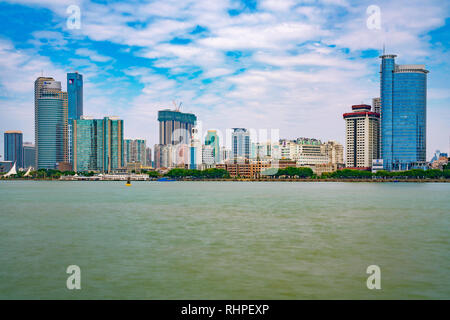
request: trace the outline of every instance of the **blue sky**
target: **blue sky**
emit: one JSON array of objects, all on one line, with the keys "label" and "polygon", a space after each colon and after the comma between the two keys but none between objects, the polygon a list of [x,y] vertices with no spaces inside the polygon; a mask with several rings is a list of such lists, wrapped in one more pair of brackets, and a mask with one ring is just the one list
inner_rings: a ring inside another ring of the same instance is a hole
[{"label": "blue sky", "polygon": [[[280,137],[293,138],[302,136],[344,142],[345,129],[342,114],[350,110],[352,104],[371,103],[372,98],[379,96],[379,54],[385,42],[387,52],[398,54],[398,64],[425,64],[430,72],[428,86],[428,159],[436,149],[448,151],[450,139],[450,4],[440,0],[416,1],[282,0],[158,1],[18,0],[0,2],[0,134],[7,130],[23,130],[25,141],[34,141],[34,112],[33,81],[42,73],[60,80],[65,88],[66,73],[76,70],[84,75],[84,114],[99,117],[116,114],[125,120],[125,137],[130,138],[145,138],[151,146],[158,141],[157,110],[172,106],[172,100],[183,103],[182,111],[195,113],[201,121],[204,130],[243,127],[258,129],[280,129]],[[81,29],[68,29],[66,23],[69,15],[65,10],[74,3],[81,9]],[[371,4],[380,7],[381,29],[369,29],[366,23],[369,16],[366,11]],[[0,139],[0,154],[3,154],[3,139]]]}]

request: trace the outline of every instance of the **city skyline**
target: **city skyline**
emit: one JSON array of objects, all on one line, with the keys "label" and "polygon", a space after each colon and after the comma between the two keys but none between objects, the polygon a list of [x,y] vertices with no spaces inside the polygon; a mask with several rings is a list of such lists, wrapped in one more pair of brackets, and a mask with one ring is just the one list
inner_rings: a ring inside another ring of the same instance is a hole
[{"label": "city skyline", "polygon": [[[172,99],[183,103],[182,111],[195,113],[203,123],[204,131],[214,127],[223,130],[234,127],[280,129],[280,137],[292,138],[303,136],[345,143],[344,123],[341,116],[350,106],[360,102],[371,104],[372,99],[379,96],[379,55],[384,42],[387,53],[398,54],[400,63],[424,63],[430,71],[428,95],[427,161],[437,149],[447,151],[449,140],[449,82],[445,80],[449,70],[448,47],[444,45],[449,29],[449,6],[435,1],[426,4],[427,10],[421,10],[420,2],[410,1],[408,7],[399,9],[400,5],[379,1],[382,20],[381,30],[369,30],[366,26],[368,2],[352,6],[344,1],[318,1],[301,6],[294,2],[282,2],[262,1],[255,3],[234,1],[213,5],[200,2],[191,6],[188,17],[185,5],[168,2],[165,8],[138,6],[142,14],[126,6],[93,4],[87,1],[80,3],[82,18],[81,30],[69,30],[66,26],[66,2],[46,1],[39,5],[20,0],[16,5],[9,2],[0,4],[3,13],[0,50],[5,58],[0,61],[0,131],[21,130],[24,134],[24,141],[33,141],[33,82],[41,73],[62,82],[64,92],[66,75],[78,70],[84,77],[84,114],[99,118],[114,114],[124,120],[124,138],[143,137],[151,147],[159,141],[157,111],[171,106]],[[15,25],[14,17],[19,11],[34,18],[25,30]],[[132,32],[127,40],[118,36],[117,28],[126,24],[143,38],[141,44]],[[267,31],[267,38],[252,38],[260,27]],[[159,34],[151,36],[156,21],[160,21]],[[119,19],[99,17],[101,10]],[[242,36],[234,40],[232,35],[238,30]],[[142,16],[151,11],[155,20]],[[202,5],[205,10],[204,14],[194,8]],[[333,23],[327,24],[325,18],[331,18]],[[125,17],[125,12],[131,12],[130,18]],[[3,156],[3,140],[0,151]],[[358,37],[364,40],[354,41]]]}]

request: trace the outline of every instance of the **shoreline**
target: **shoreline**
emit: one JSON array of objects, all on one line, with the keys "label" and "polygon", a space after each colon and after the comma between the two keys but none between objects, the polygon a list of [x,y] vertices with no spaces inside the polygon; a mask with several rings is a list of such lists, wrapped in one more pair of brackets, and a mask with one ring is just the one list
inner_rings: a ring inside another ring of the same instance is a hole
[{"label": "shoreline", "polygon": [[[412,183],[450,183],[450,179],[247,179],[241,178],[243,179],[174,179],[174,181],[158,181],[157,179],[141,180],[135,180],[131,179],[132,182],[312,182],[310,183],[319,182],[334,182],[357,183],[405,183],[403,182]],[[123,181],[127,181],[122,179],[108,180],[100,180],[78,179],[74,180],[68,179],[43,179],[39,178],[31,179],[16,178],[12,179],[0,179],[0,182],[7,181],[52,181],[75,182],[100,182]]]}]

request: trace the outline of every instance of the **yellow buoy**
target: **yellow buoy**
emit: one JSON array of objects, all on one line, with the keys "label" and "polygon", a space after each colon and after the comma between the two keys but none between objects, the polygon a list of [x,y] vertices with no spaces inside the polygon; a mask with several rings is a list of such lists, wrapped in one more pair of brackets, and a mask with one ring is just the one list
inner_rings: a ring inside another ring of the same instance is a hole
[{"label": "yellow buoy", "polygon": [[128,177],[127,181],[126,186],[131,186],[131,184],[130,177]]}]

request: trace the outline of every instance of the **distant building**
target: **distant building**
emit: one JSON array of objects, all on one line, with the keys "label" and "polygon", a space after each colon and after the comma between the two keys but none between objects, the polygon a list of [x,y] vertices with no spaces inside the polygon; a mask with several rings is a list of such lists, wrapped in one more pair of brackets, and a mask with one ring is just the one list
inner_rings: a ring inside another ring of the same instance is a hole
[{"label": "distant building", "polygon": [[219,163],[221,158],[220,151],[219,137],[216,130],[208,130],[205,140],[205,146],[210,146],[212,147],[212,151],[213,163]]},{"label": "distant building", "polygon": [[142,139],[125,139],[124,142],[124,156],[125,164],[137,162],[139,162],[144,166],[148,165],[147,164],[146,157],[146,140]]},{"label": "distant building", "polygon": [[449,160],[448,155],[447,153],[442,153],[438,150],[436,150],[436,151],[430,162],[431,168],[434,169],[443,169],[444,166],[448,164]]},{"label": "distant building", "polygon": [[35,147],[32,143],[26,142],[23,145],[23,168],[27,168],[32,167],[34,168],[35,164]]},{"label": "distant building", "polygon": [[424,167],[426,163],[426,139],[427,75],[429,71],[425,69],[425,65],[397,65],[395,62],[396,55],[382,55],[380,88],[381,96],[381,156],[384,161],[384,166],[388,171],[407,170],[416,167]]},{"label": "distant building", "polygon": [[4,136],[4,161],[11,161],[16,163],[16,168],[24,168],[23,161],[23,135],[21,131],[5,131]]},{"label": "distant building", "polygon": [[147,147],[146,150],[146,165],[147,167],[151,167],[153,166],[152,163],[152,149],[149,147]]},{"label": "distant building", "polygon": [[343,117],[345,119],[346,127],[346,166],[350,168],[371,168],[373,159],[379,159],[379,124],[380,114],[371,111],[371,106],[367,105],[354,105],[352,108],[353,112],[344,114]]},{"label": "distant building", "polygon": [[124,168],[123,126],[123,120],[113,117],[106,117],[103,119],[93,119],[86,117],[82,117],[81,119],[73,120],[73,130],[72,134],[73,148],[73,171],[80,171],[113,172]]},{"label": "distant building", "polygon": [[250,134],[248,130],[244,128],[234,128],[232,134],[232,157],[235,159],[239,158],[248,159],[250,158],[250,142],[251,144],[250,138]]},{"label": "distant building", "polygon": [[380,114],[381,116],[381,98],[373,98],[372,101],[372,110],[375,112]]}]

